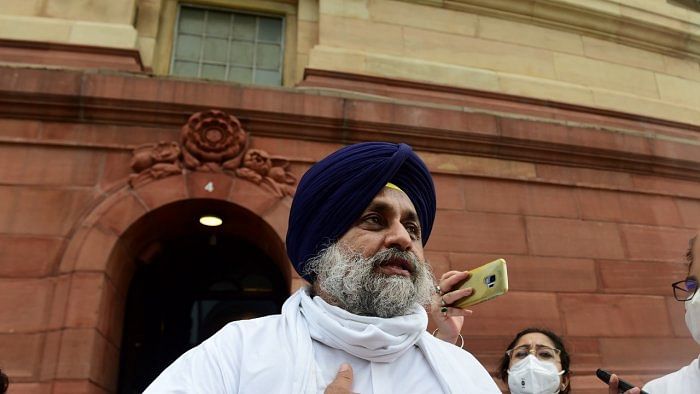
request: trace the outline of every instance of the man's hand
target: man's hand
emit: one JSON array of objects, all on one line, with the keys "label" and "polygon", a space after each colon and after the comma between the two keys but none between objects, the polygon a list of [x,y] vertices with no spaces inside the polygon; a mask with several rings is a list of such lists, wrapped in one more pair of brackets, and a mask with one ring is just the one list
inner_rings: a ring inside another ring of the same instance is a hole
[{"label": "man's hand", "polygon": [[[449,271],[442,275],[438,283],[440,287],[440,294],[434,294],[429,313],[437,325],[437,329],[436,335],[438,338],[451,343],[455,343],[461,330],[464,320],[464,316],[470,315],[472,311],[449,306],[454,302],[473,293],[471,288],[457,290],[453,290],[456,284],[468,278],[470,274],[465,271]],[[444,313],[440,311],[443,305],[443,301],[448,311]]]},{"label": "man's hand", "polygon": [[[609,385],[609,394],[619,394],[619,392],[618,385],[619,381],[618,377],[614,374],[612,374],[610,378]],[[639,388],[635,387],[631,389],[624,392],[623,394],[639,394],[641,390]]]},{"label": "man's hand", "polygon": [[352,393],[353,375],[352,367],[349,364],[345,363],[341,365],[336,377],[327,387],[324,392],[326,394],[345,394]]}]

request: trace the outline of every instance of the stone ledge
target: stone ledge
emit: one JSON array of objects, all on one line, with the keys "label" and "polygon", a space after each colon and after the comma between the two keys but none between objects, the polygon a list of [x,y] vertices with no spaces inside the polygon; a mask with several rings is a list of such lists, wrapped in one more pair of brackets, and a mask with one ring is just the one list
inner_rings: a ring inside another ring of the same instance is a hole
[{"label": "stone ledge", "polygon": [[137,38],[137,31],[133,26],[110,23],[104,23],[81,21],[76,21],[54,18],[0,15],[0,38],[6,39],[38,41],[83,45],[90,45],[107,47],[132,49],[136,48]]},{"label": "stone ledge", "polygon": [[658,52],[681,56],[689,56],[700,60],[700,25],[689,16],[685,18],[679,18],[636,8],[625,4],[604,0],[580,2],[580,4],[565,0],[428,0],[402,0],[409,2],[415,2],[447,8],[541,24],[559,29],[606,38],[614,37],[621,43]]},{"label": "stone ledge", "polygon": [[[700,179],[700,141],[696,138],[697,126],[676,124],[648,118],[573,106],[564,111],[548,107],[551,103],[529,99],[525,99],[530,106],[553,116],[522,116],[517,113],[523,109],[518,98],[504,95],[490,95],[490,100],[501,104],[505,110],[498,113],[457,106],[422,105],[422,100],[394,102],[326,96],[281,88],[277,89],[161,78],[148,78],[140,74],[127,74],[46,70],[13,68],[0,73],[6,77],[0,79],[0,115],[5,118],[47,120],[119,125],[180,126],[192,112],[215,108],[234,114],[241,119],[245,128],[257,136],[337,143],[350,143],[369,140],[401,141],[411,144],[418,150],[436,153],[501,159],[540,164],[547,164],[694,180]],[[629,120],[624,127],[606,127],[606,122]],[[462,99],[486,100],[472,97],[464,90]],[[507,120],[520,124],[507,126]],[[566,123],[573,117],[575,123]]]},{"label": "stone ledge", "polygon": [[36,66],[54,66],[86,69],[91,68],[102,68],[121,71],[137,72],[146,70],[142,61],[139,51],[132,49],[115,48],[98,46],[66,44],[49,42],[0,39],[0,57],[3,63],[11,63],[26,64]]}]

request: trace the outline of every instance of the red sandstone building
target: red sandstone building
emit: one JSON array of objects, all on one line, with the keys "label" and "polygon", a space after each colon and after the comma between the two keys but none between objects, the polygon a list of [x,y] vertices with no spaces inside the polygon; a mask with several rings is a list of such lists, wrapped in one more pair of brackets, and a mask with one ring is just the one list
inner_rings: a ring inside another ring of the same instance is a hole
[{"label": "red sandstone building", "polygon": [[[0,367],[11,376],[11,393],[133,392],[144,386],[163,366],[231,320],[277,313],[286,296],[303,284],[286,257],[284,241],[290,204],[297,180],[311,164],[344,144],[372,140],[410,143],[428,164],[438,189],[438,216],[426,253],[437,275],[450,269],[470,269],[500,256],[509,260],[510,294],[475,307],[463,330],[466,345],[492,372],[514,333],[527,326],[544,326],[563,335],[571,352],[575,393],[606,393],[592,372],[601,366],[640,384],[685,365],[700,352],[685,327],[683,304],[674,300],[670,283],[685,278],[684,250],[700,223],[700,17],[696,9],[666,3],[644,9],[631,0],[519,2],[317,1],[123,1],[94,1],[82,9],[77,1],[38,0],[0,5],[0,118]],[[227,48],[230,60],[206,57],[209,46]],[[203,227],[197,220],[207,214],[223,219],[220,227]],[[234,48],[254,51],[233,62]],[[220,26],[234,26],[219,37]]]}]

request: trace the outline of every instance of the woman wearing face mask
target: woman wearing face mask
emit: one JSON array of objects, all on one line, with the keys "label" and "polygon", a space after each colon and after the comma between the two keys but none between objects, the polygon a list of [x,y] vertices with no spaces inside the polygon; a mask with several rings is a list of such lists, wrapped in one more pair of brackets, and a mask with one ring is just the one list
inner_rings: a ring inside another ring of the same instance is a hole
[{"label": "woman wearing face mask", "polygon": [[[499,371],[502,381],[508,384],[511,394],[552,394],[557,393],[568,394],[570,390],[569,368],[570,358],[560,337],[548,330],[532,328],[528,328],[518,333],[509,346],[501,362]],[[442,275],[438,282],[435,295],[429,312],[438,327],[432,334],[443,340],[461,346],[465,343],[459,334],[465,317],[471,314],[471,310],[464,310],[450,306],[453,302],[472,293],[472,288],[451,291],[455,285],[468,277],[468,272],[450,271]]]},{"label": "woman wearing face mask", "polygon": [[[676,300],[685,302],[686,311],[685,316],[686,324],[696,343],[700,344],[700,297],[698,289],[700,274],[700,264],[694,264],[694,260],[700,249],[697,235],[690,240],[686,255],[689,266],[688,276],[683,280],[673,284],[674,294]],[[643,387],[644,391],[653,394],[700,393],[700,355],[688,365],[677,371],[649,382]]]},{"label": "woman wearing face mask", "polygon": [[500,363],[499,374],[504,383],[507,383],[511,394],[552,394],[557,393],[568,394],[570,390],[570,373],[569,366],[570,360],[569,355],[564,346],[561,338],[552,332],[544,329],[528,328],[518,333],[508,347]]}]

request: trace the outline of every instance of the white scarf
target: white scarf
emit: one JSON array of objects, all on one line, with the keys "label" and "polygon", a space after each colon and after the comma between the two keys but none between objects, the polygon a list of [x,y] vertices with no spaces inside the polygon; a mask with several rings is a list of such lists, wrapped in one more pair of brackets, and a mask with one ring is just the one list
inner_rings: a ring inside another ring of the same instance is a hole
[{"label": "white scarf", "polygon": [[402,355],[414,345],[427,327],[428,319],[422,307],[416,304],[409,315],[385,318],[355,315],[341,308],[330,305],[318,296],[312,299],[303,292],[301,299],[301,312],[305,317],[312,338],[330,347],[342,350],[364,360],[375,362],[392,362]]},{"label": "white scarf", "polygon": [[[428,334],[425,330],[427,326],[427,315],[424,309],[417,304],[409,315],[387,318],[354,315],[340,308],[329,305],[318,296],[312,300],[308,294],[308,287],[299,290],[286,301],[282,309],[282,315],[286,321],[288,334],[286,343],[291,347],[291,354],[296,355],[296,372],[292,388],[294,393],[314,393],[315,375],[311,337],[331,347],[343,350],[357,357],[374,362],[391,362],[399,357],[415,345],[421,350],[442,386],[443,392],[477,392],[475,386],[470,386],[469,372],[462,369],[465,364],[464,358],[456,356],[454,351],[446,351],[446,346],[438,345],[439,340]],[[497,392],[495,384],[491,379],[486,385],[482,382],[471,382],[486,389],[478,392]]]}]

